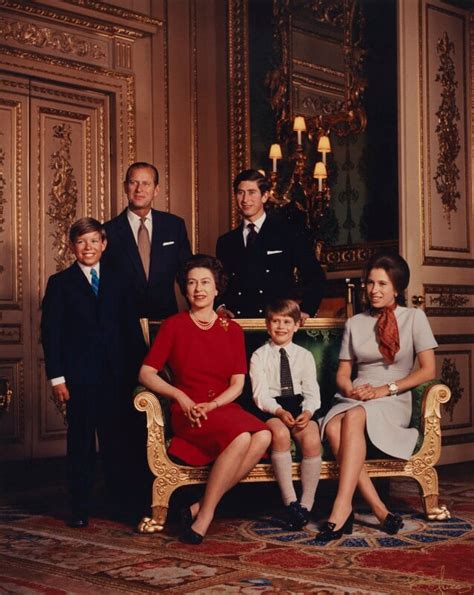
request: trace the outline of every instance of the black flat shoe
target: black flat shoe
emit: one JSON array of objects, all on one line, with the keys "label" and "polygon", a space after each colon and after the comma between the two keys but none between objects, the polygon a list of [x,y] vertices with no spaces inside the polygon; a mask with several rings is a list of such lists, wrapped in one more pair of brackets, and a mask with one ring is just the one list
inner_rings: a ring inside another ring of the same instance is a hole
[{"label": "black flat shoe", "polygon": [[326,542],[339,539],[341,538],[343,534],[352,534],[353,530],[354,515],[352,511],[349,516],[346,520],[344,524],[337,530],[335,530],[335,523],[327,521],[322,525],[321,531],[317,534],[316,538],[317,540]]},{"label": "black flat shoe", "polygon": [[393,514],[389,512],[385,518],[381,526],[384,531],[390,535],[394,535],[405,525],[401,516],[397,514]]},{"label": "black flat shoe", "polygon": [[72,528],[86,528],[88,525],[88,518],[84,516],[85,517],[79,517],[73,516],[67,521],[67,525]]},{"label": "black flat shoe", "polygon": [[197,532],[195,532],[190,526],[182,531],[180,537],[180,542],[193,545],[200,545],[205,537]]},{"label": "black flat shoe", "polygon": [[190,528],[193,522],[193,519],[190,507],[184,507],[180,509],[179,514],[180,528],[182,533],[186,531],[186,530]]},{"label": "black flat shoe", "polygon": [[295,501],[287,505],[286,509],[288,516],[287,525],[290,530],[300,530],[308,523],[310,515],[309,511],[305,508],[301,506],[299,502]]}]

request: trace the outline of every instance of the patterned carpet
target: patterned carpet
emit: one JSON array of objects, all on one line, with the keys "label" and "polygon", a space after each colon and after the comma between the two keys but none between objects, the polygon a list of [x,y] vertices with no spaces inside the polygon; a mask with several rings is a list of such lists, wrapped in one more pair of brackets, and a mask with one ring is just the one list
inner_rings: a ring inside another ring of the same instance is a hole
[{"label": "patterned carpet", "polygon": [[177,539],[175,526],[172,522],[163,534],[139,535],[129,525],[95,517],[86,530],[73,530],[64,525],[62,513],[51,512],[55,498],[45,486],[35,491],[26,491],[2,496],[3,505],[0,509],[0,593],[45,594],[82,593],[167,593],[350,593],[474,593],[474,502],[473,465],[465,466],[453,477],[441,477],[441,501],[450,508],[453,518],[444,522],[426,522],[420,514],[420,502],[415,482],[404,480],[391,481],[392,506],[405,518],[405,526],[397,536],[391,537],[379,531],[374,517],[358,508],[354,533],[337,542],[322,544],[316,540],[317,522],[313,522],[302,532],[288,532],[276,513],[266,515],[254,512],[248,504],[245,518],[237,518],[225,511],[220,514],[203,544],[198,547],[183,545]]}]

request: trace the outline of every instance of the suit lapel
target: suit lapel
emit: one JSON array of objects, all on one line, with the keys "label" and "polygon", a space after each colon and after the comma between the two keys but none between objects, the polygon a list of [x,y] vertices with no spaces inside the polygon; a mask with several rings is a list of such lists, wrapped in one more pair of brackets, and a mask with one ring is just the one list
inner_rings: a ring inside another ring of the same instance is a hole
[{"label": "suit lapel", "polygon": [[152,222],[153,226],[151,246],[151,251],[150,270],[149,277],[152,278],[157,272],[166,268],[164,260],[165,256],[165,252],[162,245],[163,237],[167,237],[163,232],[163,223],[162,218],[157,210],[152,209]]},{"label": "suit lapel", "polygon": [[137,245],[129,222],[126,208],[119,217],[117,229],[119,238],[119,240],[126,248],[127,255],[136,271],[139,278],[146,285],[146,279],[139,253]]},{"label": "suit lapel", "polygon": [[76,261],[69,269],[71,278],[71,284],[74,284],[76,292],[81,293],[90,298],[97,299],[88,280]]}]

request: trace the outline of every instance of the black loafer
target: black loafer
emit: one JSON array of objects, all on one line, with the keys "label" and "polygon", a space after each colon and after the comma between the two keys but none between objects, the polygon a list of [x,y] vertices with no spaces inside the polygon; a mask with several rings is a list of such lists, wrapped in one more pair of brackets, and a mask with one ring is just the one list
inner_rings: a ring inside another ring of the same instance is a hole
[{"label": "black loafer", "polygon": [[300,530],[308,523],[309,519],[309,511],[305,508],[300,505],[298,501],[293,501],[295,502],[290,503],[286,508],[288,515],[288,519],[287,523],[288,527],[292,530]]},{"label": "black loafer", "polygon": [[72,528],[85,528],[89,525],[87,517],[79,517],[73,516],[75,517],[72,517],[68,520],[67,525]]},{"label": "black loafer", "polygon": [[389,512],[385,518],[381,526],[384,531],[390,535],[395,535],[404,525],[403,520],[401,516],[397,514],[393,514]]},{"label": "black loafer", "polygon": [[182,531],[180,537],[180,542],[193,545],[200,545],[204,538],[204,536],[196,532],[190,527],[189,527]]}]

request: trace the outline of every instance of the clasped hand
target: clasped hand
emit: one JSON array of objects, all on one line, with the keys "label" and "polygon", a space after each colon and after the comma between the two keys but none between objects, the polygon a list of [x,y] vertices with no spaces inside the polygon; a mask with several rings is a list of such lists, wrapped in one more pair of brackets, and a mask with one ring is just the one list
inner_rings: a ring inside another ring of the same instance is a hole
[{"label": "clasped hand", "polygon": [[277,415],[284,424],[289,428],[294,428],[300,430],[304,429],[308,424],[312,416],[312,414],[308,411],[304,411],[296,417],[296,420],[290,412],[282,408],[280,409],[282,410],[277,412]]},{"label": "clasped hand", "polygon": [[186,396],[180,403],[183,412],[193,427],[195,426],[200,428],[202,425],[202,421],[207,420],[207,413],[215,408],[215,406],[212,402],[208,402],[196,403],[193,400]]},{"label": "clasped hand", "polygon": [[348,396],[353,399],[358,400],[365,401],[374,399],[386,396],[386,386],[374,387],[370,384],[366,384],[360,385],[352,389],[352,392]]}]

